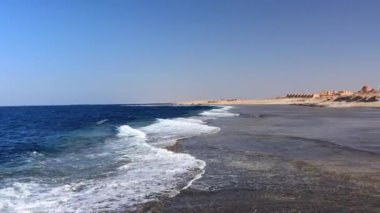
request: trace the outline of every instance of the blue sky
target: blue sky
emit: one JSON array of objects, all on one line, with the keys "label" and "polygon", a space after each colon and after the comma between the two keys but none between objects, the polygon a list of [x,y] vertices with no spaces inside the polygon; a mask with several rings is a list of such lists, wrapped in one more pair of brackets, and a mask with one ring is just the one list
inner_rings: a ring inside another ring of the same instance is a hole
[{"label": "blue sky", "polygon": [[308,92],[326,89],[357,89],[364,84],[380,85],[380,0],[263,0],[259,1],[249,0],[240,1],[208,0],[102,0],[63,0],[59,1],[23,0],[1,0],[0,8],[0,105],[71,104],[166,102],[181,100],[229,98],[260,98],[284,95],[288,92]]}]

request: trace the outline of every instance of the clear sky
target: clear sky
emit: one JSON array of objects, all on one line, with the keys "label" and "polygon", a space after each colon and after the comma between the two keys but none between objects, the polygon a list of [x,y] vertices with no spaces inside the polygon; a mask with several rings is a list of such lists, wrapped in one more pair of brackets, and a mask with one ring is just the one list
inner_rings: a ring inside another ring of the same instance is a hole
[{"label": "clear sky", "polygon": [[357,89],[364,84],[380,85],[380,0],[229,0],[101,0],[0,0],[0,105],[116,103],[166,102],[181,100],[229,98],[259,98],[284,95],[288,92],[306,92],[327,89]]}]

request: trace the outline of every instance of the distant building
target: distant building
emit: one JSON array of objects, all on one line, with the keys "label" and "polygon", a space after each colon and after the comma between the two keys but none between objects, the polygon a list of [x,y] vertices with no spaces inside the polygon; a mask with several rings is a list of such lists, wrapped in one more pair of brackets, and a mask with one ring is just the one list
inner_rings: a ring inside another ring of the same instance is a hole
[{"label": "distant building", "polygon": [[342,90],[340,91],[323,91],[319,93],[299,93],[287,94],[286,97],[289,98],[325,98],[329,99],[338,97],[339,96],[350,96],[354,94],[354,92],[347,90]]},{"label": "distant building", "polygon": [[326,90],[319,93],[291,93],[286,95],[287,98],[323,98],[329,100],[335,99],[339,97],[358,96],[366,96],[364,97],[371,96],[375,96],[380,98],[380,84],[379,86],[379,90],[377,90],[367,85],[364,85],[359,91],[355,92],[348,90],[342,90],[336,91],[330,90]]},{"label": "distant building", "polygon": [[319,93],[319,96],[324,98],[328,98],[332,97],[336,95],[335,91],[323,91]]},{"label": "distant building", "polygon": [[343,91],[338,91],[337,94],[339,96],[350,96],[354,94],[354,92],[353,91],[345,90],[341,90]]},{"label": "distant building", "polygon": [[287,94],[286,97],[289,98],[315,98],[319,97],[319,94],[302,93],[301,93],[295,93],[291,94]]},{"label": "distant building", "polygon": [[354,94],[354,92],[349,90],[342,90],[340,91],[322,91],[320,94],[319,92],[320,96],[320,97],[331,98],[337,96],[349,96]]},{"label": "distant building", "polygon": [[375,89],[367,85],[364,85],[360,91],[358,92],[364,93],[368,93],[375,92]]}]

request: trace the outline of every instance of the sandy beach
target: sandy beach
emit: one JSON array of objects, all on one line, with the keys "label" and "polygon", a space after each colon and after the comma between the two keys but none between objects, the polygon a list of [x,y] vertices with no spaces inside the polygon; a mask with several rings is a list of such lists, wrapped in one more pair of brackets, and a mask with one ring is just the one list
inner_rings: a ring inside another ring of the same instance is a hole
[{"label": "sandy beach", "polygon": [[180,141],[171,150],[178,152],[188,153],[204,160],[207,164],[205,174],[177,196],[144,205],[138,212],[380,212],[380,163],[379,126],[380,110],[373,108],[351,108],[343,109],[278,105],[268,106],[236,106],[232,111],[241,115],[237,117],[221,118],[209,121],[209,125],[218,126],[222,129],[218,134],[195,137]]},{"label": "sandy beach", "polygon": [[334,107],[338,108],[351,107],[380,107],[380,101],[372,102],[339,102],[331,100],[322,99],[304,98],[272,98],[270,99],[242,99],[220,100],[209,100],[189,101],[179,102],[176,104],[183,105],[301,105],[305,106],[324,107]]}]

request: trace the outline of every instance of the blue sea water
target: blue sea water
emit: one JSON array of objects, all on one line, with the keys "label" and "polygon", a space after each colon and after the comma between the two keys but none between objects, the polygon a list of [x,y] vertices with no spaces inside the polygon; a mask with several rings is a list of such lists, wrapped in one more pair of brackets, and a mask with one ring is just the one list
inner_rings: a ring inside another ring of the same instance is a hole
[{"label": "blue sea water", "polygon": [[236,115],[228,112],[229,107],[153,105],[84,105],[80,106],[44,106],[22,107],[0,107],[0,212],[70,212],[109,211],[124,209],[133,209],[136,205],[156,199],[162,196],[173,196],[204,172],[205,163],[187,154],[170,152],[164,147],[173,145],[178,139],[219,132],[219,128],[207,125],[207,119]]}]

